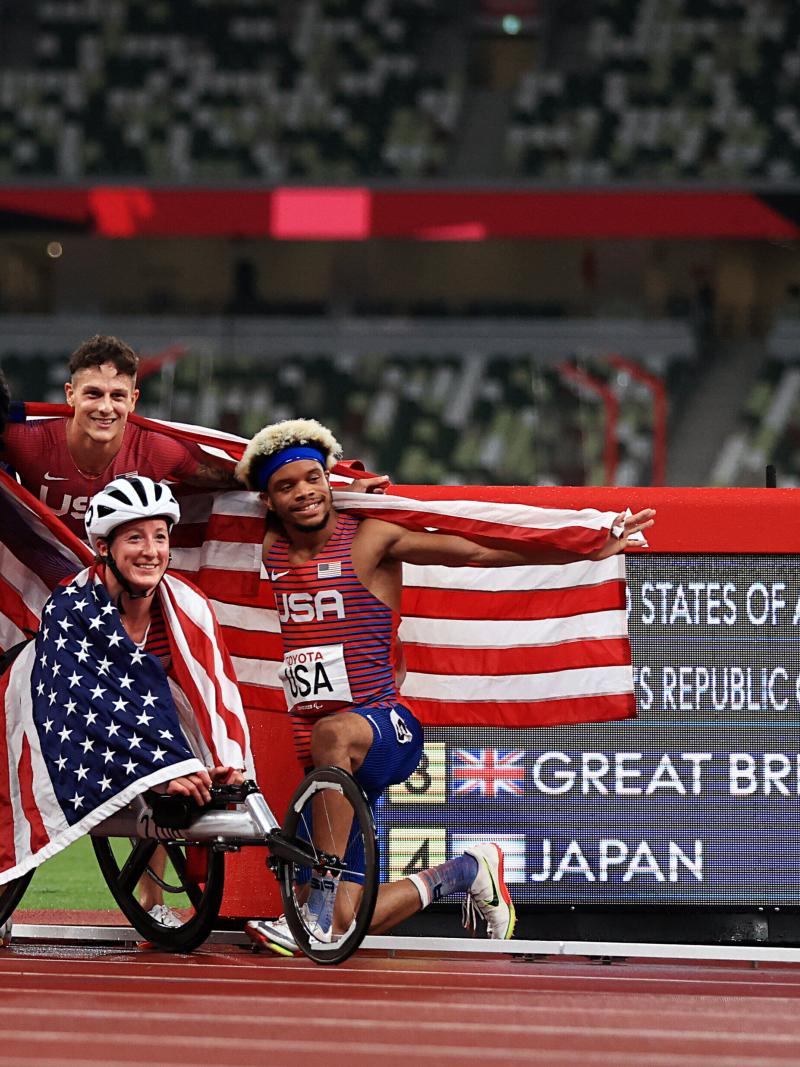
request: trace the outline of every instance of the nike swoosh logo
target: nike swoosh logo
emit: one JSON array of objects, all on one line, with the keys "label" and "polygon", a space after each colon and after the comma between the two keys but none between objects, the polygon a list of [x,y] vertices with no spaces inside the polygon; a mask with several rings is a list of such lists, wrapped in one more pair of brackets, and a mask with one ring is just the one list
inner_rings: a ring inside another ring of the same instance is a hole
[{"label": "nike swoosh logo", "polygon": [[45,481],[61,481],[68,480],[67,477],[58,476],[54,476],[47,472],[43,476]]},{"label": "nike swoosh logo", "polygon": [[281,572],[277,572],[273,570],[271,573],[271,580],[276,581],[280,578],[290,573],[290,571],[286,570]]},{"label": "nike swoosh logo", "polygon": [[484,863],[489,877],[493,892],[493,898],[484,902],[491,907],[497,907],[499,904],[499,896],[497,886],[488,864],[484,859]]}]

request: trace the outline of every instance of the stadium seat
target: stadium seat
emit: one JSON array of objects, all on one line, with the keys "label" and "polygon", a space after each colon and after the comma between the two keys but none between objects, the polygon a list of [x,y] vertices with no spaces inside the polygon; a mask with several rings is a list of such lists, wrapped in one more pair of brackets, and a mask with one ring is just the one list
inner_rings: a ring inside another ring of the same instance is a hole
[{"label": "stadium seat", "polygon": [[443,166],[460,112],[462,89],[455,77],[445,81],[420,69],[419,57],[437,13],[428,0],[375,0],[367,6],[342,0],[309,0],[302,4],[279,0],[197,0],[181,4],[125,2],[103,4],[95,0],[40,0],[36,5],[35,67],[5,70],[0,77],[0,144],[12,146],[10,157],[0,151],[0,176],[79,178],[90,175],[177,181],[306,178],[317,181],[342,181],[364,176],[414,176],[436,173]]},{"label": "stadium seat", "polygon": [[577,183],[613,179],[677,180],[698,177],[716,180],[788,180],[796,161],[800,141],[796,105],[798,73],[797,35],[789,31],[798,22],[795,5],[755,0],[751,3],[639,0],[594,3],[581,37],[584,60],[577,71],[540,69],[523,73],[517,83],[511,121],[506,133],[506,158],[512,172],[544,178],[558,176]]}]

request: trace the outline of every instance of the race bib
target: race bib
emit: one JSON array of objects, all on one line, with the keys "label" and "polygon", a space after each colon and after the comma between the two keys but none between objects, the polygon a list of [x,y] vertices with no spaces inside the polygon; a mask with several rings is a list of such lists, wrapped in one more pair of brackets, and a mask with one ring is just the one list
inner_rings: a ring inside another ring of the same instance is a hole
[{"label": "race bib", "polygon": [[295,714],[313,716],[332,711],[352,702],[352,697],[342,644],[306,647],[285,653],[279,674],[283,687],[289,711]]}]

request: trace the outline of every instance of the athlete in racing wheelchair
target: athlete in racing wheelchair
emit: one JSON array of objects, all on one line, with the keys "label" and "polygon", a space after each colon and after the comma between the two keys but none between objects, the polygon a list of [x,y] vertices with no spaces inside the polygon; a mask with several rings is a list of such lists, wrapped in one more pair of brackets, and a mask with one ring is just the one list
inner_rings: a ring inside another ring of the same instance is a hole
[{"label": "athlete in racing wheelchair", "polygon": [[[143,937],[166,949],[190,951],[204,940],[218,914],[222,896],[224,853],[248,845],[268,846],[280,885],[287,916],[300,909],[308,869],[343,870],[347,858],[316,854],[306,826],[311,808],[333,792],[351,801],[354,830],[377,890],[377,856],[371,816],[359,788],[341,770],[317,771],[296,792],[282,832],[254,782],[248,731],[231,662],[210,602],[195,586],[168,571],[171,527],[180,518],[178,505],[167,485],[138,476],[115,479],[93,497],[86,514],[86,533],[96,556],[94,563],[54,592],[45,606],[39,633],[20,653],[2,681],[9,751],[4,765],[19,767],[19,783],[0,782],[0,855],[0,927],[8,921],[37,866],[89,832],[103,873],[121,909]],[[134,889],[144,872],[158,879],[166,891],[185,894],[184,922],[177,928],[160,922],[140,906]],[[299,944],[320,962],[338,962],[355,950],[370,922],[374,891],[359,902],[346,935],[330,946]],[[150,865],[158,844],[165,846],[169,870],[157,875]]]}]

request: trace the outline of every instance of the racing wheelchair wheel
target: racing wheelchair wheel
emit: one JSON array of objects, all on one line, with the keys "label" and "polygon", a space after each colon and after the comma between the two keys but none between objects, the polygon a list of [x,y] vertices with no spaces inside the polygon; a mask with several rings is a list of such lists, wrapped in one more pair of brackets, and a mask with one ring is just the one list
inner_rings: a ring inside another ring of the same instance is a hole
[{"label": "racing wheelchair wheel", "polygon": [[[178,841],[93,837],[92,841],[100,869],[119,908],[141,936],[161,949],[171,952],[191,952],[206,940],[219,914],[224,889],[224,855],[208,845],[187,845]],[[165,904],[173,908],[184,921],[177,927],[166,925],[149,914],[139,903],[137,892],[138,881],[146,873],[163,889]],[[164,876],[158,876],[150,868],[151,857],[160,844],[168,855]],[[186,897],[192,909],[186,908]]]},{"label": "racing wheelchair wheel", "polygon": [[[312,868],[282,859],[279,867],[280,890],[287,923],[298,945],[309,958],[320,964],[335,964],[343,962],[359,947],[371,923],[378,891],[378,852],[376,831],[370,806],[362,790],[350,774],[339,768],[316,768],[306,776],[292,797],[282,829],[283,836],[312,852],[316,860],[312,871],[333,885],[335,925],[328,941],[321,937],[319,925],[307,905]],[[337,852],[331,834],[334,816],[340,825],[350,824],[349,836],[341,854]]]},{"label": "racing wheelchair wheel", "polygon": [[35,871],[31,871],[15,879],[0,886],[0,928],[10,918],[22,899]]}]

